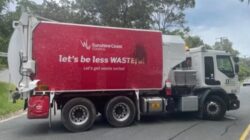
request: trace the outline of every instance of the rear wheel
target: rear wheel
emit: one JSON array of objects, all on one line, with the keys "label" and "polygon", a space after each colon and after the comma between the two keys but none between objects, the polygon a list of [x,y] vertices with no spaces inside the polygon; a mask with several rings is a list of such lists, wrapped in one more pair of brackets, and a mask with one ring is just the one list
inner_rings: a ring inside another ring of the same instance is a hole
[{"label": "rear wheel", "polygon": [[105,108],[105,117],[109,123],[111,125],[115,127],[122,127],[130,125],[134,120],[135,118],[136,111],[135,106],[133,102],[130,98],[123,96],[117,96],[119,97],[115,97],[108,102]]},{"label": "rear wheel", "polygon": [[219,120],[223,118],[225,114],[226,110],[226,105],[222,98],[218,96],[209,96],[206,100],[204,105],[203,108],[204,118],[206,119],[215,120]]},{"label": "rear wheel", "polygon": [[94,122],[95,121],[96,113],[95,107],[91,101],[85,98],[75,98],[73,99],[72,99],[65,104],[62,110],[62,114],[61,118],[64,125],[68,130],[73,132],[84,131],[90,129]]}]

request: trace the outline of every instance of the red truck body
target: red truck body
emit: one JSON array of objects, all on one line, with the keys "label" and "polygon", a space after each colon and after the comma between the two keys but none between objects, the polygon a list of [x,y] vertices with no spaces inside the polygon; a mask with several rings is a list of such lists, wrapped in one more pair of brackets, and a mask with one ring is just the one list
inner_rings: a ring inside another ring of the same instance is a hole
[{"label": "red truck body", "polygon": [[[8,54],[8,63],[11,79],[17,87],[17,91],[12,94],[13,102],[19,98],[25,99],[25,103],[24,108],[28,108],[27,115],[29,119],[40,119],[49,117],[50,125],[52,118],[52,108],[61,110],[61,120],[66,129],[73,132],[84,131],[91,129],[99,113],[110,125],[117,127],[122,127],[131,125],[135,120],[139,120],[142,115],[164,114],[178,112],[195,112],[205,119],[218,120],[223,118],[227,110],[239,109],[240,103],[235,93],[237,92],[237,59],[234,60],[229,54],[221,51],[208,50],[203,47],[190,49],[189,53],[185,51],[185,42],[180,36],[170,35],[163,35],[158,31],[109,27],[105,27],[54,22],[56,21],[43,21],[47,18],[37,17],[27,13],[23,13],[19,21],[13,21],[14,31],[9,43]],[[212,62],[217,62],[219,57],[224,58],[229,58],[232,67],[234,78],[228,76],[219,69],[219,65],[214,65],[211,70],[206,68],[211,66]],[[221,86],[216,84],[221,82]]]},{"label": "red truck body", "polygon": [[102,90],[125,90],[138,89],[142,90],[153,89],[158,89],[162,88],[163,69],[162,38],[161,32],[153,31],[104,27],[72,24],[44,22],[40,22],[33,32],[33,42],[32,55],[33,59],[36,63],[35,67],[36,71],[33,78],[40,80],[40,84],[48,86],[49,90],[61,91]]}]

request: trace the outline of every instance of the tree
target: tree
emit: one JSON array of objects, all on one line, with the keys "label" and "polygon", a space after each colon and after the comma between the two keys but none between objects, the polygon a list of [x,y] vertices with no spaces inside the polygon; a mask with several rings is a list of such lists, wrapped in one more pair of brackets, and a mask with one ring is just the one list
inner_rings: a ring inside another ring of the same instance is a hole
[{"label": "tree", "polygon": [[0,13],[1,15],[3,11],[6,10],[7,5],[10,1],[11,3],[11,0],[1,0],[0,3]]},{"label": "tree", "polygon": [[160,30],[164,33],[167,33],[168,31],[172,31],[176,29],[183,29],[183,31],[188,31],[189,29],[184,25],[186,21],[185,20],[185,15],[184,10],[188,8],[193,8],[195,5],[195,0],[154,0],[153,3],[153,9],[154,7],[151,17],[152,17],[153,25],[152,23],[153,28]]},{"label": "tree", "polygon": [[61,0],[60,3],[57,2],[53,0],[43,0],[43,2],[42,4],[38,4],[33,1],[29,0],[18,0],[16,9],[17,12],[21,13],[22,9],[36,15],[50,19],[63,22],[70,22],[74,21],[74,16],[71,14],[70,5],[71,4],[69,0]]},{"label": "tree", "polygon": [[237,50],[233,49],[232,45],[234,44],[228,39],[226,38],[220,38],[220,41],[215,42],[215,43],[213,47],[214,49],[219,50],[223,50],[230,53],[231,54],[235,56],[239,55],[239,52]]},{"label": "tree", "polygon": [[193,8],[195,5],[195,0],[134,0],[63,0],[59,1],[53,0],[44,0],[42,4],[38,5],[30,0],[19,0],[19,6],[28,7],[35,14],[55,20],[65,22],[72,22],[76,23],[89,24],[111,26],[119,27],[140,28],[148,29],[151,28],[160,30],[164,33],[170,34],[174,32],[188,32],[189,28],[185,26],[185,17],[184,10],[188,8]]},{"label": "tree", "polygon": [[198,36],[187,36],[189,37],[185,38],[186,45],[190,48],[193,48],[198,47],[204,45],[204,43],[202,39]]},{"label": "tree", "polygon": [[77,23],[88,24],[100,25],[101,23],[100,24],[99,12],[96,5],[96,0],[74,0],[71,5],[71,9],[73,9],[72,14],[75,18],[73,22]]},{"label": "tree", "polygon": [[150,28],[151,20],[150,16],[151,12],[149,0],[62,0],[58,2],[53,0],[44,0],[42,4],[38,5],[28,0],[20,0],[19,7],[23,6],[28,7],[35,14],[51,19],[58,21],[65,22],[71,22],[85,24],[101,25],[110,26],[120,27],[139,28],[146,28],[146,29]]},{"label": "tree", "polygon": [[239,76],[239,80],[242,81],[247,78],[250,77],[250,58],[240,58],[240,60],[239,67],[240,65],[239,69],[240,67]]},{"label": "tree", "polygon": [[211,46],[208,44],[204,44],[203,46],[207,49],[211,50],[212,48],[213,50],[212,46]]},{"label": "tree", "polygon": [[[9,41],[11,35],[13,31],[12,25],[12,21],[16,19],[16,15],[15,12],[12,12],[8,11],[7,5],[11,2],[13,1],[11,0],[1,0],[0,3],[0,52],[7,52]],[[2,64],[6,65],[7,63],[7,59],[3,58],[0,58],[0,64]]]},{"label": "tree", "polygon": [[146,29],[150,28],[151,19],[150,16],[152,8],[151,8],[149,0],[94,0],[98,11],[101,24],[104,25],[120,27],[138,28],[142,28]]}]

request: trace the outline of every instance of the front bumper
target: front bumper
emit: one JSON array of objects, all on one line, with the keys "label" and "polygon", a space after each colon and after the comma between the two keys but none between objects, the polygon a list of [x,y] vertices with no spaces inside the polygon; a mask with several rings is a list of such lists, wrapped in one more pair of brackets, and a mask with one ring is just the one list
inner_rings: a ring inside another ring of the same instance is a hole
[{"label": "front bumper", "polygon": [[229,98],[228,106],[228,110],[234,110],[239,109],[240,105],[240,100],[239,102],[238,97],[234,94],[229,94],[228,98]]}]

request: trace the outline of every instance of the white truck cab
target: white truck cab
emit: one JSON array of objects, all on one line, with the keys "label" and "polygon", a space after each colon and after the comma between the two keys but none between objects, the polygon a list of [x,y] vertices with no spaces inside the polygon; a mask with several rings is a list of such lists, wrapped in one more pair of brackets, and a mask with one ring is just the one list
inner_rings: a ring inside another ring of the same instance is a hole
[{"label": "white truck cab", "polygon": [[204,47],[198,47],[200,48],[196,48],[190,49],[188,56],[189,55],[192,61],[192,64],[191,69],[196,70],[197,72],[197,87],[219,87],[223,89],[228,93],[238,93],[240,84],[239,84],[237,71],[238,73],[238,65],[233,56],[228,53],[223,51],[213,50],[209,50]]}]

